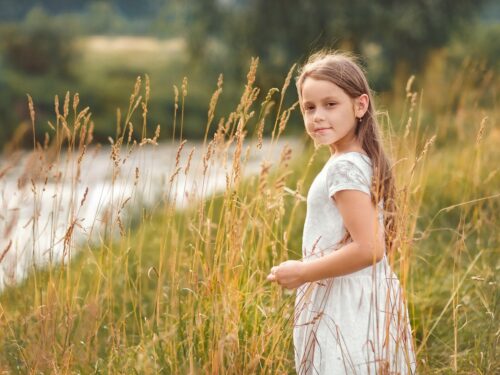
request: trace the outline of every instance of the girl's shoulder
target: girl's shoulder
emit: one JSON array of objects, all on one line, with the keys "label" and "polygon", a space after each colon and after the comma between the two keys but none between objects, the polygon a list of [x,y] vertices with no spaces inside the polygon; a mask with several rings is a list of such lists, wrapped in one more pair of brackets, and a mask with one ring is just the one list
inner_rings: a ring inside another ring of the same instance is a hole
[{"label": "girl's shoulder", "polygon": [[328,160],[327,165],[330,169],[333,168],[344,167],[348,168],[349,166],[353,168],[358,168],[370,176],[372,172],[372,163],[370,157],[366,154],[355,151],[351,151],[353,152],[348,152],[337,155],[334,155]]},{"label": "girl's shoulder", "polygon": [[329,194],[331,196],[340,190],[347,189],[351,189],[360,190],[370,194],[370,190],[372,174],[371,160],[367,155],[357,152],[348,152],[343,154],[332,156],[325,165],[326,178],[326,182]]}]

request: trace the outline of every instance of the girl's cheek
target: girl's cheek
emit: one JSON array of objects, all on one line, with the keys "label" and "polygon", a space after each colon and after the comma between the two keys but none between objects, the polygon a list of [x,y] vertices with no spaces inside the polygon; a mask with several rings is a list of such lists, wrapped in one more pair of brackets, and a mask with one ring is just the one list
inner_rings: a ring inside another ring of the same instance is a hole
[{"label": "girl's cheek", "polygon": [[304,123],[305,127],[308,132],[312,130],[313,126],[312,128],[311,122],[305,119],[304,118]]}]

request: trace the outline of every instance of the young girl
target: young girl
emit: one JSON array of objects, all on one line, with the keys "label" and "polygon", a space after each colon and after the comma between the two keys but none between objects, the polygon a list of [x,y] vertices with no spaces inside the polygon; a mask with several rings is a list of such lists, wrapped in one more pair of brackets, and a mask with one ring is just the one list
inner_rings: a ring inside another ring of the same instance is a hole
[{"label": "young girl", "polygon": [[312,137],[316,145],[327,145],[331,151],[331,156],[313,182],[307,195],[307,211],[303,234],[303,261],[286,261],[272,268],[267,278],[288,289],[296,288],[295,317],[293,337],[294,341],[296,370],[300,374],[414,374],[416,365],[407,310],[397,276],[391,270],[385,253],[391,249],[395,232],[394,219],[394,181],[388,160],[382,148],[370,89],[363,72],[351,56],[344,53],[320,52],[312,56],[302,69],[297,80],[298,95],[307,133]]}]

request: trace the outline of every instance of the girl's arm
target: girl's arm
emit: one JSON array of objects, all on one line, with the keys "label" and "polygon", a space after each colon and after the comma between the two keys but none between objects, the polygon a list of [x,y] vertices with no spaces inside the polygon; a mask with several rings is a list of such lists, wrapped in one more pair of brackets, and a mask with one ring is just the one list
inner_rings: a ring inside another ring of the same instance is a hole
[{"label": "girl's arm", "polygon": [[311,282],[352,273],[374,264],[383,258],[384,252],[384,245],[383,228],[379,226],[376,208],[372,203],[369,194],[356,190],[340,190],[333,195],[338,209],[343,218],[344,225],[351,235],[352,242],[329,254],[317,259],[308,262],[294,261],[287,261],[272,269],[267,278],[270,281],[275,281],[285,288],[296,288],[306,282]]},{"label": "girl's arm", "polygon": [[374,264],[382,259],[384,254],[384,245],[383,228],[379,224],[377,216],[377,211],[371,200],[369,195],[357,190],[339,190],[334,196],[337,207],[344,221],[344,225],[350,234],[353,242],[352,242],[325,256],[308,262],[304,262],[302,268],[303,278],[305,282],[310,282],[332,277],[344,275],[357,271]]}]

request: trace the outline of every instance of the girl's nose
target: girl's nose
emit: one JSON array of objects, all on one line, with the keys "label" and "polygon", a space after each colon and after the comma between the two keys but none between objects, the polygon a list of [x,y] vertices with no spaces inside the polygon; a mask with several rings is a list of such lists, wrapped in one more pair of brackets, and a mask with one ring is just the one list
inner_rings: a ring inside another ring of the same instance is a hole
[{"label": "girl's nose", "polygon": [[314,110],[313,121],[320,121],[324,120],[324,117],[322,111],[318,109]]}]

